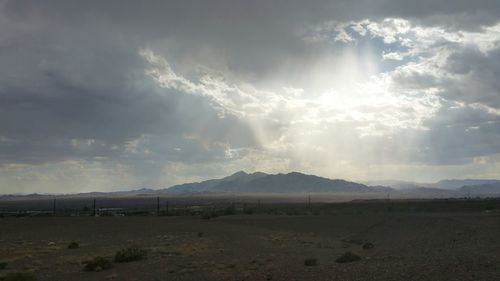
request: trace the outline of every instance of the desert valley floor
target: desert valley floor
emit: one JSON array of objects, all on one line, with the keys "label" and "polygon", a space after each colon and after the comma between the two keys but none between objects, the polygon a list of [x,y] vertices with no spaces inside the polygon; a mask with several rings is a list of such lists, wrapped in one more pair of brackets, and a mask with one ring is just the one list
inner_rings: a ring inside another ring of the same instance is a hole
[{"label": "desert valley floor", "polygon": [[[199,216],[47,217],[0,217],[0,262],[7,263],[0,276],[13,272],[30,272],[39,280],[53,281],[90,280],[376,280],[500,280],[500,214],[497,210],[476,211],[366,211],[361,207],[350,211],[309,214],[237,214],[204,219]],[[116,251],[129,247],[136,247],[147,251],[146,259],[124,263],[113,262]],[[91,272],[84,271],[82,262],[100,256],[112,261],[112,267]],[[335,261],[346,252],[352,252],[360,256],[360,260],[347,263],[339,263]],[[80,246],[75,249],[68,249],[68,244],[74,241]],[[306,265],[308,259],[313,262]]]}]

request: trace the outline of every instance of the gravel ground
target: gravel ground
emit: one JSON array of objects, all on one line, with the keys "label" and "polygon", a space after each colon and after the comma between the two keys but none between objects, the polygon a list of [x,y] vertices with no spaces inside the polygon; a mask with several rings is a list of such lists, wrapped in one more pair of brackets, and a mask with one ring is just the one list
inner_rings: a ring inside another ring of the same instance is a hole
[{"label": "gravel ground", "polygon": [[[224,216],[204,221],[198,217],[58,217],[0,218],[0,262],[8,262],[7,268],[0,270],[0,276],[17,271],[32,271],[38,280],[56,281],[87,280],[385,280],[500,280],[500,214],[495,212],[479,213],[421,213],[337,214],[314,216],[242,215]],[[97,256],[105,257],[112,261],[116,251],[132,246],[148,250],[148,259],[127,263],[113,263],[113,268],[96,272],[84,272],[82,262]],[[358,254],[362,260],[349,263],[337,263],[336,259],[348,251]],[[305,266],[304,261],[309,258],[316,258],[318,265]],[[67,245],[74,240],[80,244],[78,249],[67,249]],[[363,244],[369,242],[373,244],[372,249],[363,249]]]}]

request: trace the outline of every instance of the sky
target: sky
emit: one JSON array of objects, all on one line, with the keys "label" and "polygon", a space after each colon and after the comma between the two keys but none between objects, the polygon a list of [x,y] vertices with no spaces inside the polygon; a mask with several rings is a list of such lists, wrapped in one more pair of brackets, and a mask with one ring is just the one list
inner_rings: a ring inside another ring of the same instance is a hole
[{"label": "sky", "polygon": [[295,171],[327,177],[359,181],[394,179],[427,182],[448,178],[500,178],[500,2],[496,0],[414,0],[248,1],[239,0],[183,1],[72,1],[0,0],[0,193],[63,193],[124,190],[141,187],[163,188],[176,184],[226,176],[237,171],[279,173]]}]

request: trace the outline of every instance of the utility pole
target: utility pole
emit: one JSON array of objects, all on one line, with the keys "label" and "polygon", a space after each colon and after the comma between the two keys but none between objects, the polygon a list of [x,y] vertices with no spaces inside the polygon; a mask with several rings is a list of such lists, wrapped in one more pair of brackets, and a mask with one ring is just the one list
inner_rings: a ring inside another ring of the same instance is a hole
[{"label": "utility pole", "polygon": [[53,214],[55,217],[56,213],[56,197],[54,197],[53,202]]},{"label": "utility pole", "polygon": [[96,214],[96,198],[94,198],[93,201],[93,215],[95,218]]},{"label": "utility pole", "polygon": [[157,216],[160,216],[160,198],[158,195],[157,200]]}]

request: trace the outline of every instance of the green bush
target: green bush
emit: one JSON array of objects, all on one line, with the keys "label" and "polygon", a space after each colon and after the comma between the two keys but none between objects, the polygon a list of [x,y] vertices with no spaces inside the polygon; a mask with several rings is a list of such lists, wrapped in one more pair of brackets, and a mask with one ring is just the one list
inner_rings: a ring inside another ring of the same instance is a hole
[{"label": "green bush", "polygon": [[0,270],[2,270],[6,268],[8,264],[7,262],[0,262]]},{"label": "green bush", "polygon": [[305,266],[314,266],[318,265],[318,262],[316,258],[309,258],[305,260],[304,263]]},{"label": "green bush", "polygon": [[122,249],[115,254],[115,262],[130,262],[144,259],[148,256],[146,250],[141,249],[133,247],[130,248]]},{"label": "green bush", "polygon": [[5,276],[2,278],[0,278],[1,281],[34,281],[36,280],[35,276],[31,273],[21,272],[16,272],[14,273],[10,273]]},{"label": "green bush", "polygon": [[67,248],[70,249],[74,249],[79,248],[79,243],[72,241],[74,242],[69,243]]},{"label": "green bush", "polygon": [[340,257],[335,261],[338,263],[347,263],[356,261],[361,260],[361,257],[358,255],[352,252],[346,252]]},{"label": "green bush", "polygon": [[112,263],[107,259],[103,257],[96,257],[91,260],[82,262],[85,264],[84,269],[84,271],[89,271],[96,272],[104,270],[109,269],[112,267]]}]

